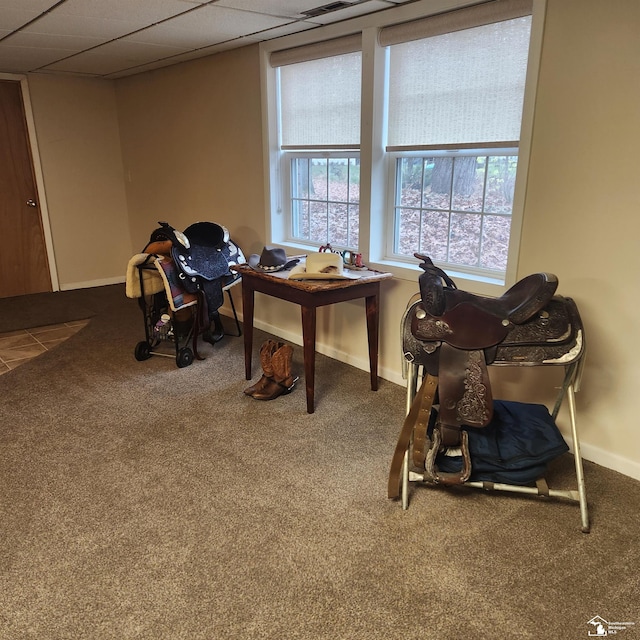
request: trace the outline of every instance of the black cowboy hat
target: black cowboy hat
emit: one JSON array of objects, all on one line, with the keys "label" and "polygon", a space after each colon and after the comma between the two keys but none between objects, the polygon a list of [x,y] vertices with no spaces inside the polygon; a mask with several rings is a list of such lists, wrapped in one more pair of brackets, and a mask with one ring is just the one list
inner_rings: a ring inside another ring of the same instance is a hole
[{"label": "black cowboy hat", "polygon": [[269,247],[265,246],[260,256],[257,254],[253,254],[249,257],[248,264],[254,270],[266,273],[271,273],[289,269],[299,262],[299,258],[288,259],[283,248],[275,247]]}]

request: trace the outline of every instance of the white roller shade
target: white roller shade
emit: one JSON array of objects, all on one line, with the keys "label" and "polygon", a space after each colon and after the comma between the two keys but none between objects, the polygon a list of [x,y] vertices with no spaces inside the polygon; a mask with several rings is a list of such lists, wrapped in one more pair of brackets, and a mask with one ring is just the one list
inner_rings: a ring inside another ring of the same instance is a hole
[{"label": "white roller shade", "polygon": [[280,81],[281,146],[286,149],[307,148],[359,148],[360,136],[361,74],[361,52],[356,52],[287,65],[279,69]]},{"label": "white roller shade", "polygon": [[269,59],[271,67],[278,67],[323,58],[361,51],[362,45],[362,38],[360,33],[337,38],[272,52]]},{"label": "white roller shade", "polygon": [[[519,13],[525,4],[517,0],[499,0],[480,7],[493,7],[493,12],[477,14],[467,11],[463,20],[448,21],[448,27],[457,26],[452,32],[439,33],[447,21],[440,15],[419,22],[420,30],[414,25],[404,36],[425,32],[430,20],[437,20],[430,33],[439,34],[390,45],[388,121],[388,149],[472,146],[485,143],[489,146],[505,144],[511,146],[519,140],[529,44],[531,17],[527,16],[494,22],[497,6],[509,7]],[[382,32],[381,43],[400,38],[400,31],[386,33]],[[489,22],[480,26],[468,26],[470,16]]]},{"label": "white roller shade", "polygon": [[379,41],[382,47],[418,39],[426,38],[493,23],[531,15],[532,11],[532,0],[493,0],[468,7],[407,22],[391,25],[382,29],[379,36]]}]

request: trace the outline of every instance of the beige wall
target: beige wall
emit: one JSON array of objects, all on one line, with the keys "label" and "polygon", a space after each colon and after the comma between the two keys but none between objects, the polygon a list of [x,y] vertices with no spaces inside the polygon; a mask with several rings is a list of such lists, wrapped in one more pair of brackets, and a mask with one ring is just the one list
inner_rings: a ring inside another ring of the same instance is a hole
[{"label": "beige wall", "polygon": [[257,245],[264,236],[261,134],[258,51],[255,46],[123,79],[116,84],[131,232],[134,244],[141,249],[160,219],[181,229],[196,221],[214,221],[227,226],[233,238],[241,239],[243,248]]},{"label": "beige wall", "polygon": [[65,289],[93,286],[121,281],[124,267],[131,254],[126,197],[123,183],[122,158],[116,108],[114,83],[107,81],[83,78],[69,78],[33,73],[28,80],[44,182],[45,193],[60,288]]},{"label": "beige wall", "polygon": [[[635,150],[640,147],[640,128],[637,123],[640,101],[640,4],[626,0],[548,0],[518,276],[545,269],[560,277],[560,293],[574,297],[582,311],[589,347],[583,387],[577,397],[584,457],[640,478],[640,435],[636,427],[635,396],[640,385],[639,365],[637,279],[639,272],[640,197],[635,178]],[[32,84],[39,134],[59,266],[68,282],[83,280],[77,269],[96,279],[123,272],[131,250],[140,251],[158,220],[166,219],[180,229],[202,218],[225,224],[247,254],[261,251],[265,235],[258,47],[250,47],[120,80],[115,83],[129,221],[122,224],[122,186],[113,138],[115,109],[111,83],[40,77]],[[355,301],[319,310],[318,329],[319,350],[362,368],[368,366],[363,302]],[[399,321],[407,301],[417,290],[417,280],[383,283],[380,371],[385,379],[401,383]],[[493,374],[500,396],[533,401],[549,401],[560,378],[559,368],[501,370]],[[97,208],[117,210],[117,226],[126,228],[116,261],[97,260],[86,250],[78,257],[75,244],[64,235],[93,237],[105,216],[95,212]],[[292,305],[259,295],[256,304],[256,324],[300,344],[300,311]],[[558,420],[563,431],[568,434],[565,410]],[[96,180],[103,198],[93,198]]]},{"label": "beige wall", "polygon": [[[257,45],[124,79],[116,83],[131,234],[137,251],[142,249],[159,221],[166,221],[181,230],[198,221],[213,221],[226,226],[231,235],[247,255],[263,247],[265,234],[262,171],[260,81]],[[226,299],[222,311],[230,314]]]}]

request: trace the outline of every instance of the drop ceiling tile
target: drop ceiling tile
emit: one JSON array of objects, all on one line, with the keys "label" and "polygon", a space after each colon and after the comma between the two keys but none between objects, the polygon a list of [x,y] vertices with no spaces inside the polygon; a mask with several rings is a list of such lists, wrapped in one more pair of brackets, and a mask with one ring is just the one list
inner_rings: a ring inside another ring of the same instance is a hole
[{"label": "drop ceiling tile", "polygon": [[220,52],[253,44],[260,43],[259,39],[252,37],[244,37],[227,41],[193,51],[185,53],[176,58],[176,61],[180,61],[191,60],[215,54]]},{"label": "drop ceiling tile", "polygon": [[114,0],[67,0],[56,9],[55,14],[65,16],[78,16],[86,18],[116,20],[126,21],[129,25],[129,31],[148,26],[157,22],[190,10],[194,9],[195,5],[179,0],[154,0],[150,1]]},{"label": "drop ceiling tile", "polygon": [[74,52],[66,50],[54,49],[45,49],[26,47],[13,47],[0,43],[0,69],[4,69],[12,72],[23,72],[35,70],[68,56],[73,54]]},{"label": "drop ceiling tile", "polygon": [[81,53],[65,60],[60,61],[47,67],[46,71],[62,71],[76,73],[90,73],[100,75],[111,75],[134,68],[137,74],[143,66],[153,63],[158,67],[169,65],[166,59],[171,59],[184,52],[184,49],[174,47],[135,42],[130,40],[118,40],[106,44],[93,50]]},{"label": "drop ceiling tile", "polygon": [[294,33],[388,8],[412,0],[347,0],[352,6],[313,18],[305,18],[303,12],[328,4],[331,0],[29,0],[0,0],[0,71],[20,73],[45,67],[62,72],[117,77],[155,68]]},{"label": "drop ceiling tile", "polygon": [[28,10],[21,8],[17,8],[0,6],[0,23],[3,29],[5,29],[11,32],[21,27],[42,13],[37,10]]},{"label": "drop ceiling tile", "polygon": [[57,3],[59,0],[0,0],[0,10],[2,9],[9,8],[20,9],[33,12],[37,14],[41,13],[47,10]]},{"label": "drop ceiling tile", "polygon": [[367,2],[357,4],[347,8],[341,9],[322,15],[313,17],[313,21],[324,25],[359,16],[375,12],[379,10],[387,9],[394,6],[392,3],[385,0],[370,0]]},{"label": "drop ceiling tile", "polygon": [[156,25],[132,35],[132,38],[139,42],[162,43],[189,48],[200,48],[256,32],[280,26],[288,23],[287,19],[271,17],[249,12],[239,11],[211,5],[206,5],[192,12],[179,16],[168,22]]},{"label": "drop ceiling tile", "polygon": [[[150,62],[146,64],[141,64],[114,72],[108,75],[109,78],[118,78],[160,68],[164,68],[179,63],[200,59],[204,57],[200,51],[196,52],[192,51],[174,56],[168,59],[160,60],[154,62]],[[211,53],[217,52],[221,49],[217,49],[217,51],[212,51]]]},{"label": "drop ceiling tile", "polygon": [[171,58],[170,60],[159,60],[151,63],[127,67],[104,75],[109,79],[114,79],[121,78],[156,69],[165,68],[184,60]]},{"label": "drop ceiling tile", "polygon": [[252,36],[257,40],[263,41],[312,29],[320,26],[310,21],[295,21],[266,31],[257,33]]},{"label": "drop ceiling tile", "polygon": [[117,72],[109,75],[110,78],[117,78],[159,68],[162,68],[171,65],[189,61],[201,59],[207,56],[216,54],[226,50],[234,49],[239,47],[259,43],[258,39],[247,37],[233,40],[176,55],[164,60],[153,62]]},{"label": "drop ceiling tile", "polygon": [[25,28],[28,33],[46,33],[58,35],[81,35],[100,38],[105,41],[120,37],[183,13],[197,10],[199,6],[179,0],[153,0],[153,2],[131,2],[131,0],[67,0],[63,4]]},{"label": "drop ceiling tile", "polygon": [[40,33],[57,35],[84,36],[102,39],[104,41],[123,36],[131,32],[132,28],[130,23],[124,20],[107,19],[78,16],[64,15],[58,12],[51,12],[24,29],[28,33]]},{"label": "drop ceiling tile", "polygon": [[47,66],[45,71],[57,71],[83,74],[87,73],[95,75],[107,75],[136,65],[140,63],[127,56],[121,56],[102,54],[95,50],[79,54],[72,57]]},{"label": "drop ceiling tile", "polygon": [[94,47],[103,43],[104,39],[75,35],[63,35],[43,34],[29,33],[21,31],[13,34],[3,42],[6,45],[39,48],[62,49],[73,51],[80,51]]},{"label": "drop ceiling tile", "polygon": [[331,0],[299,0],[295,2],[291,2],[291,0],[262,0],[259,4],[254,0],[218,0],[217,6],[250,11],[258,11],[264,14],[300,19],[305,17],[302,12],[313,9],[324,4],[328,4]]},{"label": "drop ceiling tile", "polygon": [[134,61],[138,64],[146,63],[185,52],[185,48],[163,45],[144,43],[134,41],[129,38],[123,38],[105,44],[95,49],[91,52],[87,52],[76,57],[80,57],[92,53],[102,56],[112,56],[116,58],[124,58],[128,60]]},{"label": "drop ceiling tile", "polygon": [[206,46],[216,39],[216,32],[201,23],[190,26],[187,24],[176,25],[175,19],[170,22],[153,26],[128,36],[138,42],[153,44],[160,44],[165,43],[177,47],[182,47],[186,49],[194,49]]}]

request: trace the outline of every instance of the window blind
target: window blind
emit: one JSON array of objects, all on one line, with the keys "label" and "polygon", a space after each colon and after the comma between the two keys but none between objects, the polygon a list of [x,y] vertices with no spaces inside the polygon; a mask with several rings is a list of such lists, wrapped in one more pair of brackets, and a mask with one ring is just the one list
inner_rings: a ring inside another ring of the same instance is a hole
[{"label": "window blind", "polygon": [[391,25],[382,29],[379,35],[379,41],[382,46],[387,46],[424,38],[440,35],[470,28],[531,15],[532,11],[532,0],[494,0],[484,3],[403,23]]},{"label": "window blind", "polygon": [[528,54],[531,18],[525,11],[532,9],[530,0],[496,0],[488,3],[383,29],[379,41],[390,45],[387,150],[499,147],[515,147],[519,139]]},{"label": "window blind", "polygon": [[360,140],[361,66],[361,52],[355,52],[287,65],[279,68],[281,148],[286,150],[307,149],[358,149]]},{"label": "window blind", "polygon": [[271,67],[277,67],[309,61],[334,56],[361,51],[362,45],[362,38],[360,33],[287,49],[272,52],[269,59]]}]

